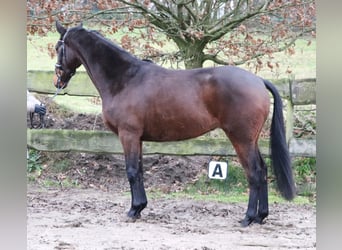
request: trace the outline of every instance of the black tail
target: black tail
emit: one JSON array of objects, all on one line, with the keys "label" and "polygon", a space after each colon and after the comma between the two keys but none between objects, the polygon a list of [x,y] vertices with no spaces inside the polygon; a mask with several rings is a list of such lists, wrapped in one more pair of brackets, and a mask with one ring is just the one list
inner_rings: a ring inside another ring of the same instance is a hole
[{"label": "black tail", "polygon": [[295,186],[292,173],[291,162],[289,152],[286,141],[284,121],[283,119],[282,102],[281,98],[278,91],[272,83],[266,80],[263,80],[266,87],[272,94],[274,98],[274,105],[272,121],[271,128],[271,138],[270,142],[271,146],[271,160],[279,191],[285,199],[290,200],[294,198],[295,194]]}]

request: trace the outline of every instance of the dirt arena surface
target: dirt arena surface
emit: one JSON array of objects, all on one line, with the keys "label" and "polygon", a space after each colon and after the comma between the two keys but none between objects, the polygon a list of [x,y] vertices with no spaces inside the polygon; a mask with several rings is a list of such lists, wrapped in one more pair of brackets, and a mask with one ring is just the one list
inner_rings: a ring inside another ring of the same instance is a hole
[{"label": "dirt arena surface", "polygon": [[316,249],[316,213],[314,205],[296,205],[291,203],[281,204],[271,204],[269,217],[263,225],[253,224],[246,228],[240,227],[238,220],[244,216],[247,204],[238,204],[196,201],[188,199],[150,199],[148,206],[142,213],[142,218],[134,222],[127,221],[126,215],[130,202],[130,197],[125,193],[114,193],[93,188],[79,189],[47,189],[29,185],[27,203],[27,242],[29,250],[69,249],[92,250],[129,249],[200,249],[204,250],[215,249]]}]

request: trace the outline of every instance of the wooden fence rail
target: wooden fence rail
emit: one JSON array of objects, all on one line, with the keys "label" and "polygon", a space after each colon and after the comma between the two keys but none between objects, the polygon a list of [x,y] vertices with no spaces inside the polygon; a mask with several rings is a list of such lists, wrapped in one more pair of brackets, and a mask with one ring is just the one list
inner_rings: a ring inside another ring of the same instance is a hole
[{"label": "wooden fence rail", "polygon": [[[61,152],[72,151],[96,153],[102,153],[123,154],[123,149],[117,136],[111,132],[107,131],[62,130],[47,129],[27,129],[27,142],[28,146],[40,151],[48,151]],[[212,138],[204,136],[192,139],[174,142],[143,142],[143,154],[189,155],[204,155],[227,156],[236,156],[235,150],[228,139],[216,138]],[[291,139],[289,143],[290,154],[294,156],[316,157],[316,140],[312,139],[305,140],[303,139]],[[269,155],[269,141],[260,139],[259,144],[260,150],[263,155]]]},{"label": "wooden fence rail", "polygon": [[[315,90],[316,86],[316,78],[311,78],[309,79],[293,80],[285,79],[281,79],[271,80],[271,82],[275,84],[282,97],[287,99],[291,99],[292,105],[297,105],[316,104],[316,94]],[[54,94],[56,90],[52,83],[53,75],[56,74],[52,71],[27,71],[27,87],[29,91],[31,91],[48,94]],[[92,83],[86,72],[81,72],[77,73],[69,84],[68,87],[60,92],[61,95],[66,94],[76,96],[99,96],[98,92]]]},{"label": "wooden fence rail", "polygon": [[[32,148],[42,151],[76,151],[83,152],[104,153],[123,154],[122,148],[117,136],[110,132],[104,131],[61,130],[47,129],[32,130],[28,128],[27,133],[27,145]],[[282,97],[288,100],[287,105],[287,135],[291,155],[296,156],[316,157],[316,139],[310,139],[306,140],[291,138],[292,134],[292,129],[293,105],[299,105],[316,104],[316,98],[315,89],[316,83],[316,79],[305,79],[297,80],[281,79],[271,81],[275,84]],[[165,142],[161,143],[151,142],[143,142],[143,148],[144,154],[161,154],[184,155],[214,155],[223,156],[227,155],[232,156],[236,155],[235,151],[230,143],[228,139],[219,139],[202,136],[194,139],[175,142]],[[35,92],[49,94],[53,94],[55,89],[52,83],[52,79],[54,72],[38,71],[29,71],[27,77],[28,90]],[[85,72],[79,72],[74,78],[67,88],[60,93],[65,94],[79,96],[98,96],[98,93]],[[269,155],[269,142],[266,140],[258,140],[262,154]]]}]

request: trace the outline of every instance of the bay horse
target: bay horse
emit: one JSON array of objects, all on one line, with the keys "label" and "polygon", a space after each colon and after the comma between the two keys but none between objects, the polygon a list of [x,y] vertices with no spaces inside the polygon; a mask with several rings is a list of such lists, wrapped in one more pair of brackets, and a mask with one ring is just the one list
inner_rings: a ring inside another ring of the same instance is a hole
[{"label": "bay horse", "polygon": [[119,137],[124,151],[126,170],[131,192],[131,207],[127,215],[134,220],[140,218],[141,211],[148,205],[143,180],[142,141],[155,141],[159,142],[183,140],[196,137],[217,128],[221,128],[230,140],[245,171],[249,186],[249,201],[245,217],[240,221],[242,226],[247,226],[253,222],[261,224],[268,215],[267,167],[258,148],[258,138],[270,110],[270,98],[268,91],[272,93],[274,100],[273,114],[271,128],[271,159],[279,191],[285,199],[291,200],[295,195],[295,188],[288,149],[286,144],[281,97],[272,83],[238,67],[230,66],[184,70],[171,70],[137,58],[105,38],[97,32],[83,28],[82,24],[71,28],[65,28],[56,20],[56,28],[61,37],[56,45],[57,61],[55,68],[54,85],[58,88],[65,88],[79,66],[83,65],[101,97],[103,118],[106,126]]}]

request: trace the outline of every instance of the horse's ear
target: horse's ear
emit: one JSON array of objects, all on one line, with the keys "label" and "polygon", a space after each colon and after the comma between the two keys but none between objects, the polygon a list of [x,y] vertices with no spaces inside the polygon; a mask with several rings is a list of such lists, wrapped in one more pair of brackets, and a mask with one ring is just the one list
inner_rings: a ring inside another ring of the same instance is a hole
[{"label": "horse's ear", "polygon": [[65,34],[66,30],[57,19],[56,24],[56,28],[59,33],[63,36]]}]

